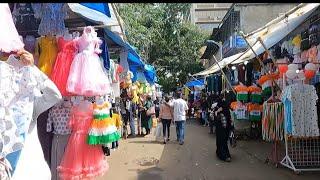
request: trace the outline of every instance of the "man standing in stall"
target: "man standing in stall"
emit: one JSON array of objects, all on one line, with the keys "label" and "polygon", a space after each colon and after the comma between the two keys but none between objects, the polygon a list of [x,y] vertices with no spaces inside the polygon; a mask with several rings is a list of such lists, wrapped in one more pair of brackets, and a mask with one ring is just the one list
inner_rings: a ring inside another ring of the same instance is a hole
[{"label": "man standing in stall", "polygon": [[129,122],[130,128],[130,132],[132,132],[128,135],[131,137],[135,137],[135,126],[133,113],[135,110],[134,103],[132,102],[132,98],[128,97],[127,98],[125,104],[126,110],[126,114],[127,122]]}]

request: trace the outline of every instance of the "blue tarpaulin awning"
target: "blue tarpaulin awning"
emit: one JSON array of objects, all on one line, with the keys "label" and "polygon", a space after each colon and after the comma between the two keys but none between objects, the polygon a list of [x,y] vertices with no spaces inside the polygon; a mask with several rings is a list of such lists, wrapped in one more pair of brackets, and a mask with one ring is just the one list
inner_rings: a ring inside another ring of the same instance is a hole
[{"label": "blue tarpaulin awning", "polygon": [[98,11],[108,16],[108,17],[112,17],[111,16],[109,8],[108,3],[78,3],[80,4],[91,9]]},{"label": "blue tarpaulin awning", "polygon": [[146,79],[150,84],[154,84],[156,80],[156,73],[155,68],[151,65],[145,65],[144,68],[145,66],[144,70],[145,68],[144,74]]},{"label": "blue tarpaulin awning", "polygon": [[115,15],[114,11],[112,7],[109,7],[108,3],[68,3],[69,8],[74,12],[87,19],[92,22],[105,25],[108,26],[112,26],[119,25],[119,23]]},{"label": "blue tarpaulin awning", "polygon": [[186,84],[187,87],[202,86],[204,86],[205,85],[204,80],[205,79],[199,79],[191,81],[190,81],[187,83]]}]

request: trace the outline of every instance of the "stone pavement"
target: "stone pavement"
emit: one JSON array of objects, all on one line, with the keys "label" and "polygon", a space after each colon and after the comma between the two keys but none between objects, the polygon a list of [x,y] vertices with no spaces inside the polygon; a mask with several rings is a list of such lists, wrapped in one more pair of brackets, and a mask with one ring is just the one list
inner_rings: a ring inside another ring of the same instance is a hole
[{"label": "stone pavement", "polygon": [[111,169],[103,177],[97,178],[100,180],[108,179],[115,180],[252,180],[260,179],[263,180],[277,179],[284,180],[297,180],[301,179],[306,180],[320,180],[320,172],[310,173],[304,173],[301,175],[295,175],[291,170],[281,167],[277,168],[271,164],[265,164],[264,162],[271,149],[271,144],[259,141],[239,141],[237,148],[230,148],[232,159],[231,163],[223,162],[216,158],[215,151],[215,135],[208,135],[208,128],[203,127],[194,122],[188,121],[186,128],[185,144],[181,146],[175,142],[176,137],[175,132],[175,128],[171,126],[171,141],[165,145],[155,141],[153,136],[145,137],[130,138],[126,140],[121,140],[119,150],[111,152],[111,156],[107,158]]}]

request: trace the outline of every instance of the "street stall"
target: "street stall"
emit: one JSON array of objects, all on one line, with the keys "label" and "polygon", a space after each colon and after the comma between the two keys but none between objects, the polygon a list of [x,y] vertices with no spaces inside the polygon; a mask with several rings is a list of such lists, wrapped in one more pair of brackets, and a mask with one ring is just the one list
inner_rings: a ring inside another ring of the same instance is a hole
[{"label": "street stall", "polygon": [[[121,21],[112,5],[107,3],[12,3],[1,5],[1,12],[11,26],[9,31],[14,33],[7,33],[10,38],[19,37],[18,39],[11,39],[16,43],[9,46],[5,44],[0,44],[1,56],[1,68],[5,68],[9,63],[17,87],[24,85],[24,92],[30,92],[30,95],[16,96],[4,111],[9,112],[21,122],[17,122],[16,128],[19,133],[9,138],[14,138],[22,145],[13,149],[1,153],[6,160],[13,168],[12,175],[13,179],[22,179],[26,177],[31,179],[86,178],[92,178],[103,175],[110,168],[105,157],[110,155],[110,148],[116,148],[121,135],[121,119],[119,119],[119,112],[114,109],[115,100],[120,97],[120,82],[128,83],[134,75],[127,69],[133,70],[137,65],[145,68],[144,75],[148,81],[153,84],[157,78],[154,68],[144,64],[139,57],[133,64],[131,56],[138,56],[129,44],[124,42]],[[57,94],[43,101],[52,101],[51,105],[43,103],[41,115],[33,119],[25,116],[32,115],[33,100],[42,94],[46,94],[45,83],[48,78],[55,84],[49,87]],[[15,53],[23,47],[34,55],[37,68],[33,66],[19,69],[19,63],[16,59]],[[31,96],[31,90],[39,86],[39,93]],[[120,57],[118,61],[110,57],[116,54]],[[1,71],[1,80],[7,76]],[[2,87],[5,83],[1,83],[1,91],[9,87]],[[22,109],[29,109],[27,113]],[[1,102],[5,99],[1,96]],[[28,78],[23,81],[22,77]],[[1,141],[4,134],[1,134]],[[53,103],[54,99],[58,103]],[[29,168],[38,169],[36,171]]]},{"label": "street stall", "polygon": [[[233,79],[237,79],[241,84],[234,87],[237,92],[237,101],[232,104],[236,118],[234,119],[248,120],[252,118],[260,122],[262,139],[273,143],[273,147],[270,155],[267,159],[273,161],[277,166],[280,161],[281,151],[280,146],[284,140],[285,150],[285,156],[281,162],[282,165],[296,171],[294,172],[320,170],[319,141],[319,118],[317,106],[317,91],[320,54],[319,51],[319,32],[320,27],[319,18],[319,3],[313,3],[306,4],[302,3],[288,12],[266,24],[266,25],[246,35],[241,34],[244,38],[248,46],[247,50],[223,59],[206,70],[195,75],[199,76],[221,71],[221,68],[230,68],[238,73],[233,73]],[[254,105],[247,103],[252,95],[256,96],[259,95],[262,100]],[[239,78],[242,76],[246,78]]]}]

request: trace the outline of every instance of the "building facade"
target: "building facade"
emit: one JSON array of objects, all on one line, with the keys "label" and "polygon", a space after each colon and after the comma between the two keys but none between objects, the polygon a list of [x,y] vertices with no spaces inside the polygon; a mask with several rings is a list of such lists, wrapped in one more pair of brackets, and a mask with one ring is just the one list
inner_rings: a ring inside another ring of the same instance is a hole
[{"label": "building facade", "polygon": [[190,19],[191,23],[196,25],[201,29],[210,33],[211,33],[213,28],[218,28],[218,27],[226,13],[227,13],[232,3],[192,3],[192,5],[190,11]]},{"label": "building facade", "polygon": [[240,30],[246,34],[251,32],[263,26],[270,21],[282,15],[291,9],[298,5],[298,3],[236,3],[231,6],[229,10],[223,18],[218,30],[213,29],[212,39],[218,42],[221,42],[223,46],[222,51],[223,57],[227,57],[235,54],[242,51],[248,47],[245,42],[239,34]]}]

